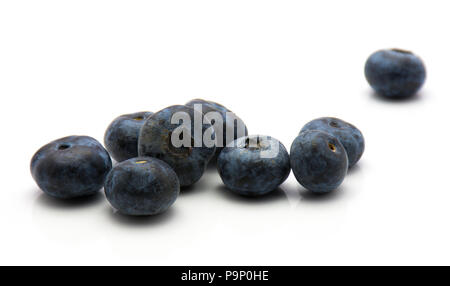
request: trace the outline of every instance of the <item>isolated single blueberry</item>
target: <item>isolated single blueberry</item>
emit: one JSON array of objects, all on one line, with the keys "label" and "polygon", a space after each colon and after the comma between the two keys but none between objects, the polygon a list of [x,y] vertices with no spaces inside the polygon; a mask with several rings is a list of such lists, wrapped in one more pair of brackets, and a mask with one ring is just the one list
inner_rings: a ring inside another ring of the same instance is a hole
[{"label": "isolated single blueberry", "polygon": [[[204,172],[209,161],[215,153],[215,133],[213,127],[201,112],[196,111],[192,108],[182,105],[174,105],[157,112],[148,118],[143,126],[142,126],[138,143],[138,154],[142,157],[154,157],[163,160],[172,167],[178,176],[181,186],[188,186],[193,184],[200,179]],[[173,144],[175,140],[179,140],[177,144]],[[203,137],[210,140],[205,141]]]},{"label": "isolated single blueberry", "polygon": [[319,130],[328,133],[337,138],[344,147],[346,151],[348,158],[349,169],[358,162],[362,155],[364,151],[365,147],[365,143],[364,138],[360,130],[351,124],[340,119],[331,117],[323,117],[311,121],[304,126],[301,130],[300,133],[310,130]]},{"label": "isolated single blueberry", "polygon": [[256,196],[263,195],[275,190],[281,184],[286,180],[290,172],[289,154],[283,144],[274,138],[266,136],[254,135],[242,137],[230,143],[223,149],[218,158],[217,167],[220,175],[226,187],[238,194],[248,196]]},{"label": "isolated single blueberry", "polygon": [[176,174],[170,166],[164,162],[155,158],[145,157],[139,157],[126,160],[116,165],[107,176],[105,183],[105,191],[106,197],[113,207],[123,214],[136,216],[155,215],[164,212],[174,203],[178,196],[180,189],[180,185]]},{"label": "isolated single blueberry", "polygon": [[[248,131],[246,126],[242,120],[237,115],[227,108],[222,105],[218,103],[201,99],[194,99],[190,101],[185,105],[194,108],[196,104],[202,106],[202,112],[205,116],[209,118],[215,129],[216,135],[218,142],[216,150],[216,155],[218,155],[225,146],[229,143],[241,137],[248,135]],[[215,124],[215,120],[211,112],[217,112],[220,116],[223,124],[219,125]]]},{"label": "isolated single blueberry", "polygon": [[153,114],[152,112],[139,112],[135,113],[122,115],[113,120],[105,132],[104,139],[105,146],[112,158],[119,162],[138,156],[138,139],[141,127],[149,116]]},{"label": "isolated single blueberry", "polygon": [[111,160],[109,154],[98,141],[93,138],[86,136],[69,136],[50,142],[39,149],[32,158],[31,163],[31,172],[34,179],[42,191],[51,196],[64,199],[79,197],[93,194],[99,191],[102,187],[105,179],[112,166]]},{"label": "isolated single blueberry", "polygon": [[425,80],[426,72],[424,64],[420,58],[408,51],[397,49],[391,49],[389,50],[381,50],[374,53],[367,59],[365,66],[365,75],[367,80],[373,89],[380,95],[390,98],[406,98],[415,94],[422,86]]},{"label": "isolated single blueberry", "polygon": [[343,146],[338,139],[331,135],[322,131],[314,130],[310,130],[302,133],[295,139],[291,146],[290,153],[290,161],[293,172],[298,182],[307,189],[315,193],[325,193],[335,190],[343,181],[347,173],[348,165],[348,160],[346,152]]}]

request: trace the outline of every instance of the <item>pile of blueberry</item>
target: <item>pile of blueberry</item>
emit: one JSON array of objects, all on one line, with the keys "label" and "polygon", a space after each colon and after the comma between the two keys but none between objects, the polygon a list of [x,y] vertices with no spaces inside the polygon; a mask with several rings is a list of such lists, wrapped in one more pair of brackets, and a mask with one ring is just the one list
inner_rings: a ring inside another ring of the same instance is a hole
[{"label": "pile of blueberry", "polygon": [[[170,106],[155,113],[143,112],[119,116],[107,128],[104,138],[106,149],[95,139],[87,136],[69,136],[51,142],[40,148],[31,159],[31,174],[42,191],[53,197],[67,199],[95,194],[104,187],[106,198],[115,209],[126,215],[154,215],[165,211],[174,203],[180,193],[180,188],[192,185],[201,178],[208,164],[216,164],[220,177],[227,188],[242,196],[261,196],[276,190],[287,178],[291,169],[299,183],[312,193],[326,193],[337,189],[343,181],[349,169],[357,163],[363,154],[365,145],[362,133],[354,126],[340,119],[329,117],[318,118],[306,124],[292,143],[289,153],[281,142],[270,136],[254,135],[249,136],[247,128],[241,119],[224,106],[214,102],[196,99],[182,105]],[[366,63],[365,72],[368,81],[378,94],[393,98],[413,96],[419,89],[425,80],[425,69],[421,60],[410,52],[395,49],[379,51],[370,56]],[[192,131],[196,128],[196,121],[200,120],[200,140],[207,134],[214,144],[208,144],[206,140],[197,141]],[[189,124],[173,119],[180,114],[186,114],[191,120]],[[189,144],[176,145],[173,140],[174,136],[181,141]],[[191,132],[178,133],[180,126]],[[111,157],[119,163],[113,167]],[[196,107],[201,106],[201,113]]]}]

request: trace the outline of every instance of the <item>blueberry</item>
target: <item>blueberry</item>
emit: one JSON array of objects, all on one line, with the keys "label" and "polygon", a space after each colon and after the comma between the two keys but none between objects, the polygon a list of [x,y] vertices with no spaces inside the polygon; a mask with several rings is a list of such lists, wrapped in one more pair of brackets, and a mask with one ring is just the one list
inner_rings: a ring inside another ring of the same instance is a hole
[{"label": "blueberry", "polygon": [[59,198],[66,199],[84,196],[91,195],[99,191],[103,186],[104,181],[112,165],[110,157],[108,153],[98,141],[93,138],[86,136],[69,136],[50,142],[39,149],[32,158],[31,163],[31,172],[34,179],[43,192],[51,196]]},{"label": "blueberry", "polygon": [[421,87],[425,80],[426,74],[425,67],[421,59],[411,52],[397,49],[392,49],[388,50],[381,50],[374,53],[367,59],[365,66],[365,75],[368,82],[377,93],[388,98],[406,98],[415,94]]},{"label": "blueberry", "polygon": [[220,175],[226,187],[238,194],[248,196],[256,196],[263,195],[275,190],[281,184],[286,180],[290,172],[290,165],[288,152],[281,142],[275,139],[267,136],[253,135],[255,136],[247,136],[239,138],[229,144],[223,149],[218,158],[217,167]]},{"label": "blueberry", "polygon": [[180,189],[180,185],[176,174],[170,166],[164,162],[155,158],[145,157],[139,157],[126,160],[116,165],[107,176],[105,183],[105,191],[106,197],[110,204],[122,214],[138,216],[151,215],[155,215],[164,212],[174,203],[178,196]]},{"label": "blueberry", "polygon": [[201,105],[203,114],[208,117],[209,112],[216,112],[220,114],[223,123],[221,127],[214,124],[214,119],[212,118],[210,113],[210,119],[214,126],[216,133],[217,139],[218,141],[221,133],[221,140],[217,146],[216,151],[216,156],[220,153],[224,146],[240,137],[247,136],[248,132],[247,128],[243,121],[238,116],[228,109],[222,105],[218,103],[201,99],[194,99],[185,104],[188,106],[194,108],[195,105]]},{"label": "blueberry", "polygon": [[105,146],[112,158],[119,162],[138,156],[137,144],[140,130],[146,119],[154,113],[151,112],[139,112],[135,113],[122,115],[113,120],[106,130],[104,138]]},{"label": "blueberry", "polygon": [[348,160],[349,168],[353,166],[358,162],[362,155],[364,151],[365,147],[365,143],[364,138],[360,130],[351,124],[344,121],[340,119],[331,117],[324,117],[313,120],[305,125],[301,130],[300,133],[310,130],[319,130],[328,133],[337,138],[344,147],[348,156]]},{"label": "blueberry", "polygon": [[304,132],[297,136],[291,146],[290,155],[290,160],[292,169],[297,181],[307,189],[315,193],[325,193],[336,189],[343,181],[346,175],[348,167],[348,161],[346,152],[343,146],[338,139],[329,134],[322,131],[314,130],[310,130]]},{"label": "blueberry", "polygon": [[[182,105],[175,105],[166,108],[154,114],[148,118],[141,129],[140,136],[138,142],[138,154],[142,157],[154,157],[163,160],[172,167],[178,176],[181,186],[188,186],[193,184],[200,179],[204,172],[209,161],[215,153],[215,135],[213,127],[204,118],[203,114],[189,107]],[[211,138],[210,142],[205,142],[202,138],[203,134],[205,138]],[[179,144],[172,144],[175,139],[179,140]]]}]

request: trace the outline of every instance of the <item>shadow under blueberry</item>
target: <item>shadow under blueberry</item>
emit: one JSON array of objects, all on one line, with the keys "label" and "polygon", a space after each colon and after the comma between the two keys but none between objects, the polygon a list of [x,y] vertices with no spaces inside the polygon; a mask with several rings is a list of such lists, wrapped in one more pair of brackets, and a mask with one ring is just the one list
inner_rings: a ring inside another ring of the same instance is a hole
[{"label": "shadow under blueberry", "polygon": [[300,201],[305,202],[317,203],[330,202],[338,200],[345,194],[345,187],[341,185],[338,189],[328,193],[314,193],[309,191],[299,184],[286,184],[282,186],[286,196],[293,198],[298,198]]},{"label": "shadow under blueberry", "polygon": [[206,171],[208,171],[212,170],[217,171],[217,160],[218,156],[217,155],[213,155],[215,156],[208,162],[207,166]]},{"label": "shadow under blueberry", "polygon": [[180,196],[182,196],[194,194],[198,194],[209,190],[211,185],[215,182],[213,176],[218,175],[216,167],[209,169],[209,167],[208,166],[203,175],[200,179],[200,180],[193,184],[193,185],[181,187],[180,190]]},{"label": "shadow under blueberry", "polygon": [[85,196],[77,198],[69,199],[61,199],[55,198],[43,193],[38,196],[36,200],[36,204],[47,208],[60,209],[76,209],[89,207],[100,203],[104,201],[104,196],[101,192],[97,192],[97,193],[89,196]]},{"label": "shadow under blueberry", "polygon": [[300,200],[306,202],[312,202],[316,203],[321,202],[328,202],[337,200],[342,196],[344,192],[344,188],[342,186],[337,189],[331,192],[327,193],[315,193],[308,191],[305,189],[300,190],[299,192],[300,196]]},{"label": "shadow under blueberry", "polygon": [[360,172],[362,168],[361,169],[360,164],[359,162],[353,166],[352,167],[348,169],[347,174],[348,175],[354,175]]},{"label": "shadow under blueberry", "polygon": [[413,103],[418,102],[423,100],[424,94],[424,93],[419,91],[419,92],[409,97],[391,97],[393,98],[383,96],[379,94],[372,90],[369,93],[370,98],[376,101],[387,103],[396,104]]},{"label": "shadow under blueberry", "polygon": [[132,226],[155,225],[164,224],[176,215],[176,211],[173,206],[163,213],[151,216],[131,216],[125,215],[121,213],[109,206],[108,207],[108,215],[111,220],[116,223],[121,225]]},{"label": "shadow under blueberry", "polygon": [[193,184],[194,185],[180,187],[180,194],[178,195],[183,196],[188,195],[197,194],[201,193],[207,189],[207,185],[203,177],[197,182]]},{"label": "shadow under blueberry", "polygon": [[275,190],[265,195],[259,196],[245,196],[234,193],[223,185],[216,186],[217,193],[225,199],[234,202],[250,204],[260,204],[269,203],[273,202],[287,199],[282,189],[278,188]]}]

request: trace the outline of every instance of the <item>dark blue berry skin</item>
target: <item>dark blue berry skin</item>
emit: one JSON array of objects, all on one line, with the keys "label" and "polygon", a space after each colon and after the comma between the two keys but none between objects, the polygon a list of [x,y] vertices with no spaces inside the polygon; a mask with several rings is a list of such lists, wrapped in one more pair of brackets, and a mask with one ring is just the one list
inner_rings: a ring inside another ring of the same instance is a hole
[{"label": "dark blue berry skin", "polygon": [[417,92],[422,86],[425,80],[426,72],[424,64],[420,58],[410,52],[397,49],[393,49],[389,50],[380,50],[371,55],[366,62],[365,67],[365,75],[367,80],[376,93],[385,97],[395,99],[407,98],[417,93]]},{"label": "dark blue berry skin", "polygon": [[104,136],[104,142],[106,148],[113,159],[119,162],[138,156],[138,139],[141,127],[149,116],[153,114],[152,112],[139,112],[135,113],[122,115],[113,120],[113,121],[108,127]]},{"label": "dark blue berry skin", "polygon": [[351,124],[340,119],[331,117],[323,117],[311,121],[304,126],[301,130],[300,133],[310,130],[319,130],[328,133],[337,138],[344,147],[348,156],[348,163],[350,168],[356,164],[360,159],[364,151],[365,147],[365,143],[364,138],[360,130]]},{"label": "dark blue berry skin", "polygon": [[176,174],[170,166],[164,162],[155,158],[145,157],[139,157],[124,161],[116,165],[107,176],[105,184],[105,191],[106,197],[110,204],[121,213],[127,215],[139,216],[154,215],[159,214],[167,210],[175,201],[179,195],[180,185]]},{"label": "dark blue berry skin", "polygon": [[290,155],[291,166],[294,174],[298,182],[307,189],[315,193],[325,193],[333,191],[341,185],[347,173],[348,165],[348,161],[346,152],[343,146],[338,139],[327,133],[316,130],[310,130],[302,133],[295,139],[291,146]]},{"label": "dark blue berry skin", "polygon": [[[199,141],[196,148],[194,136],[194,114],[203,121],[203,114],[189,107],[182,105],[176,105],[165,108],[149,117],[141,129],[140,136],[138,142],[138,154],[142,157],[154,157],[162,160],[172,167],[178,176],[181,187],[192,185],[200,179],[204,172],[208,163],[215,153],[214,141],[211,146],[204,145],[203,140]],[[191,127],[190,142],[189,146],[174,147],[171,140],[172,132],[183,124],[181,123],[171,123],[172,115],[183,112],[189,116],[191,120]],[[204,134],[207,129],[211,133],[211,138],[215,139],[215,135],[213,127],[208,123],[202,123],[199,133]]]},{"label": "dark blue berry skin", "polygon": [[[216,156],[220,153],[224,146],[240,137],[247,136],[248,134],[248,130],[246,126],[242,120],[235,114],[230,110],[218,103],[201,99],[194,99],[185,104],[188,106],[194,108],[194,105],[199,104],[202,106],[202,112],[206,115],[210,112],[218,112],[222,117],[223,126],[221,131],[223,135],[222,136],[222,144],[218,144],[218,146],[216,149]],[[241,135],[237,126],[241,125],[244,127],[244,131]],[[233,134],[233,137],[227,140],[227,133]],[[217,127],[215,130],[217,135],[218,132]],[[227,113],[232,113],[227,117]]]},{"label": "dark blue berry skin", "polygon": [[51,142],[40,148],[34,155],[31,161],[31,172],[34,179],[42,191],[51,196],[56,198],[67,199],[95,194],[102,188],[106,177],[112,166],[112,162],[108,153],[98,141],[93,138],[86,136],[69,136]]},{"label": "dark blue berry skin", "polygon": [[[290,166],[289,155],[286,149],[281,142],[273,138],[269,137],[254,135],[239,138],[225,147],[218,157],[217,166],[220,176],[226,187],[238,194],[246,196],[260,196],[269,193],[274,190],[286,180],[290,172]],[[267,150],[277,150],[272,146],[278,146],[278,152],[271,158],[266,158],[262,157],[262,152],[267,152]]]}]

